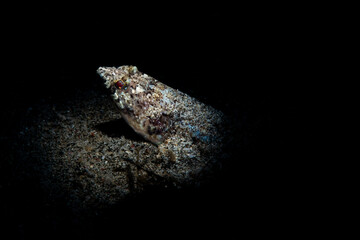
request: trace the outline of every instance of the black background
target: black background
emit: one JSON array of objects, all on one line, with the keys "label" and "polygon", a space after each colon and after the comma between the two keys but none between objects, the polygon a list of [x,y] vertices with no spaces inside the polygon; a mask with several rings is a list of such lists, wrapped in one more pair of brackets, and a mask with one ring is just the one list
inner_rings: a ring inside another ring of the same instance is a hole
[{"label": "black background", "polygon": [[216,182],[199,189],[147,193],[142,196],[127,201],[101,217],[80,222],[72,217],[62,202],[56,206],[45,206],[43,199],[46,194],[35,182],[10,184],[6,176],[11,167],[5,164],[1,165],[2,181],[4,219],[10,224],[9,231],[16,238],[45,237],[53,238],[60,237],[88,238],[115,235],[119,238],[123,236],[157,236],[161,238],[215,238],[234,239],[246,235],[300,235],[312,228],[314,219],[307,216],[308,210],[314,203],[311,199],[316,187],[310,186],[313,167],[309,148],[313,140],[306,123],[312,120],[309,111],[312,81],[318,76],[314,73],[318,57],[317,49],[321,20],[315,17],[316,11],[310,7],[306,9],[290,6],[232,6],[163,6],[89,4],[85,6],[47,5],[13,7],[3,21],[3,58],[6,63],[2,68],[1,99],[3,113],[14,113],[2,117],[2,133],[5,137],[17,129],[17,112],[39,102],[56,102],[69,97],[81,88],[85,91],[103,85],[95,70],[100,66],[136,65],[140,70],[172,87],[190,94],[247,124],[249,129],[244,128],[246,139],[239,136],[239,141],[244,141],[244,148],[230,163]]}]

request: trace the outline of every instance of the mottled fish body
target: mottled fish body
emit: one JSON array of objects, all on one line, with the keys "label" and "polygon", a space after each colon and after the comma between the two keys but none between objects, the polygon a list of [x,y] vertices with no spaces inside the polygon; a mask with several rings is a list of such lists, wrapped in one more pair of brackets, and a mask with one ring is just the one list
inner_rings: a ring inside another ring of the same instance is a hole
[{"label": "mottled fish body", "polygon": [[100,67],[97,71],[100,76],[105,80],[105,86],[111,90],[113,99],[120,110],[120,114],[132,128],[136,132],[152,143],[158,145],[161,152],[165,154],[174,161],[185,159],[200,159],[203,154],[207,155],[212,152],[215,152],[221,148],[224,133],[222,129],[224,115],[210,106],[206,105],[182,92],[172,88],[149,76],[140,72],[135,66],[122,66],[117,68],[113,67]]}]

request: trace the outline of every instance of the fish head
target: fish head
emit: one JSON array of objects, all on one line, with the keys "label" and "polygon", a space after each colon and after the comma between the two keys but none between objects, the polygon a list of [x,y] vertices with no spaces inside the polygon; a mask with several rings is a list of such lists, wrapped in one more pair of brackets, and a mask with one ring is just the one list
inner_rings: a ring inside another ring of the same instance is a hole
[{"label": "fish head", "polygon": [[155,85],[163,85],[153,78],[138,71],[136,67],[127,65],[116,68],[114,67],[101,67],[96,71],[104,81],[106,88],[110,89],[112,98],[120,110],[120,114],[128,124],[132,127],[134,131],[143,136],[144,138],[157,145],[161,144],[164,139],[163,131],[168,127],[168,120],[161,113],[162,109],[153,107],[153,105],[158,105],[158,100],[153,96],[158,96],[154,92]]}]

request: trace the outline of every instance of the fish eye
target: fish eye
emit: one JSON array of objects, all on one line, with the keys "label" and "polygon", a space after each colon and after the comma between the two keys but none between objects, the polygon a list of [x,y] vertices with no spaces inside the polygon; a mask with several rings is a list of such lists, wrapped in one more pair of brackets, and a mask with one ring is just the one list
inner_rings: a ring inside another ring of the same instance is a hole
[{"label": "fish eye", "polygon": [[122,89],[126,89],[127,88],[127,84],[122,80],[119,80],[114,83],[114,84],[117,89],[121,90]]}]

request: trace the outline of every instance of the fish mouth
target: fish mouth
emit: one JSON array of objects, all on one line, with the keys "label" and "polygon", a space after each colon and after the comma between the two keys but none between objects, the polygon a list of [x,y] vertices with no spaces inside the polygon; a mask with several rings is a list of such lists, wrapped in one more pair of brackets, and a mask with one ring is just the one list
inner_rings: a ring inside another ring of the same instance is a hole
[{"label": "fish mouth", "polygon": [[109,70],[105,67],[100,67],[97,69],[97,73],[103,78],[106,76],[106,72]]},{"label": "fish mouth", "polygon": [[115,79],[114,78],[114,70],[113,68],[105,67],[99,67],[97,70],[97,72],[104,81],[106,88],[110,88],[110,87],[113,83]]}]

